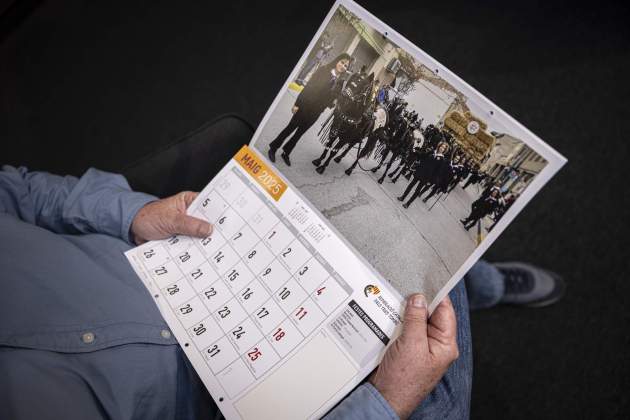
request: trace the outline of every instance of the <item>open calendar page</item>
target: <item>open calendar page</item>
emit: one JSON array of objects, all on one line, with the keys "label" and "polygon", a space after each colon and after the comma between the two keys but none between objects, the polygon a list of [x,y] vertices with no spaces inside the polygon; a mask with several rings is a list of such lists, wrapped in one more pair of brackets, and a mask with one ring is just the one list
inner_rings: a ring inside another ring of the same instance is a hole
[{"label": "open calendar page", "polygon": [[417,291],[426,295],[431,312],[532,197],[567,161],[557,152],[427,54],[353,2],[342,0],[336,2],[262,121],[249,146],[244,146],[196,198],[188,212],[215,225],[213,234],[200,240],[180,236],[149,242],[126,253],[194,367],[227,419],[296,419],[321,417],[371,372],[399,331],[404,296]]},{"label": "open calendar page", "polygon": [[291,187],[252,150],[245,145],[199,195],[189,208],[189,214],[215,224],[214,233],[203,239],[176,236],[164,241],[153,241],[126,252],[130,262],[153,296],[162,314],[221,410],[228,419],[297,419],[321,415],[370,372],[400,323],[401,297],[378,278]]}]

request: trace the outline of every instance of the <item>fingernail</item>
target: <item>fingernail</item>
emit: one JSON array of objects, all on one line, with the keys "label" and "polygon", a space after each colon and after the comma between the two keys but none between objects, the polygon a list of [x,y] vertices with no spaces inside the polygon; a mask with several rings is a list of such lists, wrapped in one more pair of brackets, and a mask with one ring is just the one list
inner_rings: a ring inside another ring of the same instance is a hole
[{"label": "fingernail", "polygon": [[424,296],[420,294],[419,294],[412,296],[411,302],[412,306],[419,308],[426,308],[427,305],[426,300]]}]

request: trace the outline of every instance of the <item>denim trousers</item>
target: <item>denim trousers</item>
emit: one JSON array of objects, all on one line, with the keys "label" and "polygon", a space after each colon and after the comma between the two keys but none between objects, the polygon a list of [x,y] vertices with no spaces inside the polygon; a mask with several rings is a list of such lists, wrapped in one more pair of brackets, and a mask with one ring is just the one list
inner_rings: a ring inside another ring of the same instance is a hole
[{"label": "denim trousers", "polygon": [[457,321],[457,340],[460,356],[449,368],[444,376],[433,391],[414,411],[410,418],[415,420],[422,419],[469,419],[473,369],[472,356],[472,346],[469,311],[477,309],[488,308],[498,303],[503,294],[504,288],[502,274],[493,265],[480,259],[469,271],[465,276],[449,294],[455,310]]}]

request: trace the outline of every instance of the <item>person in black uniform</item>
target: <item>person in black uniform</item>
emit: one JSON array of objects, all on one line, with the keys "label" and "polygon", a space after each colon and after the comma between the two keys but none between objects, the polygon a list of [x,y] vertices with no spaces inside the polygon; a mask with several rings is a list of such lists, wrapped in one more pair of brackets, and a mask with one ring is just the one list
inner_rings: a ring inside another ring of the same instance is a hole
[{"label": "person in black uniform", "polygon": [[[275,153],[282,146],[282,158],[287,165],[291,165],[289,157],[292,151],[304,133],[314,124],[325,109],[332,106],[335,99],[344,85],[341,76],[346,70],[351,57],[343,52],[327,65],[318,68],[298,96],[292,108],[293,116],[287,125],[269,145],[268,158],[275,163]],[[286,138],[295,131],[290,139],[285,143]]]},{"label": "person in black uniform", "polygon": [[491,214],[499,206],[500,190],[493,187],[488,195],[483,195],[472,204],[470,215],[467,218],[460,220],[466,230],[468,230],[476,224],[481,219],[487,215]]},{"label": "person in black uniform", "polygon": [[468,158],[464,164],[464,169],[463,167],[461,178],[460,176],[460,181],[466,180],[473,170],[473,165],[472,158]]},{"label": "person in black uniform", "polygon": [[400,176],[404,174],[407,180],[409,179],[414,165],[422,156],[422,147],[415,147],[415,145],[411,145],[410,149],[404,157],[399,166],[400,170],[396,173],[394,170],[389,176],[392,180],[391,179],[392,183],[396,183]]},{"label": "person in black uniform", "polygon": [[475,164],[474,168],[471,171],[471,173],[468,179],[462,188],[465,190],[469,185],[473,184],[473,185],[478,183],[484,179],[485,178],[485,174],[481,171],[478,164]]},{"label": "person in black uniform", "polygon": [[[447,193],[449,186],[453,181],[456,177],[461,167],[460,163],[460,156],[456,154],[451,161],[450,164],[442,166],[441,170],[436,179],[436,182],[431,190],[430,194],[423,199],[425,203],[438,192]],[[424,189],[420,191],[419,196],[421,196],[430,187],[427,184]]]},{"label": "person in black uniform", "polygon": [[416,184],[417,186],[413,194],[407,203],[403,204],[403,208],[408,208],[411,203],[417,198],[423,188],[428,184],[435,184],[440,174],[443,170],[444,166],[448,164],[445,154],[448,150],[448,144],[444,142],[439,143],[435,151],[424,156],[416,163],[413,178],[405,190],[402,196],[396,198],[400,201],[404,201],[406,197],[411,191]]},{"label": "person in black uniform", "polygon": [[466,171],[465,166],[467,161],[467,157],[465,155],[459,162],[456,167],[455,170],[454,176],[448,188],[448,192],[450,193],[457,185],[463,177]]},{"label": "person in black uniform", "polygon": [[517,196],[511,193],[499,200],[499,205],[495,212],[495,219],[492,225],[486,229],[488,232],[492,230],[498,222],[509,209],[515,201]]}]

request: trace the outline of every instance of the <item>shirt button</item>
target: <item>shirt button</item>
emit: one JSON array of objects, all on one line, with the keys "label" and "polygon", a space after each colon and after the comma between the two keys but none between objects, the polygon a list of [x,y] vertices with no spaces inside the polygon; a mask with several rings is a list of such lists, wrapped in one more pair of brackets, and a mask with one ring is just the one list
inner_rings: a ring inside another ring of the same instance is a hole
[{"label": "shirt button", "polygon": [[94,334],[90,332],[89,332],[82,334],[82,341],[86,344],[90,344],[94,342],[95,338]]},{"label": "shirt button", "polygon": [[165,329],[164,328],[161,332],[161,337],[165,339],[167,339],[171,338],[171,332],[169,330]]}]

